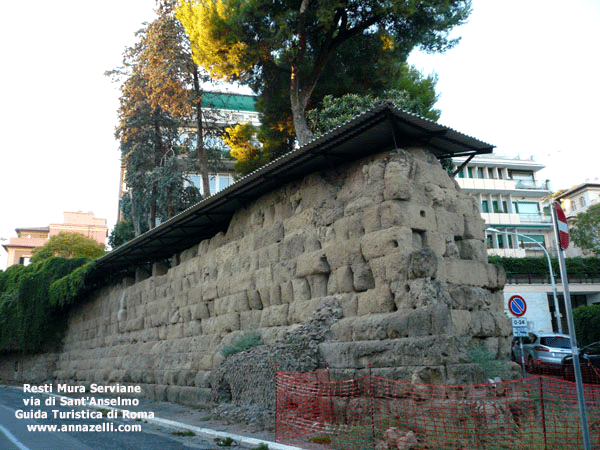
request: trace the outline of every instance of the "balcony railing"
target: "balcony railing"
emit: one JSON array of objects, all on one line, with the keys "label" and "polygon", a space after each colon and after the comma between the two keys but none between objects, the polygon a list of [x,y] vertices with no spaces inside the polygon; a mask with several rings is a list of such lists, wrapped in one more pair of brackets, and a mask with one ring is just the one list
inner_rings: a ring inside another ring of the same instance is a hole
[{"label": "balcony railing", "polygon": [[545,190],[549,190],[549,187],[547,182],[539,183],[534,181],[526,180],[514,180],[516,189],[524,189]]},{"label": "balcony railing", "polygon": [[552,221],[552,217],[548,215],[539,214],[531,213],[520,213],[519,216],[522,223],[551,223]]}]

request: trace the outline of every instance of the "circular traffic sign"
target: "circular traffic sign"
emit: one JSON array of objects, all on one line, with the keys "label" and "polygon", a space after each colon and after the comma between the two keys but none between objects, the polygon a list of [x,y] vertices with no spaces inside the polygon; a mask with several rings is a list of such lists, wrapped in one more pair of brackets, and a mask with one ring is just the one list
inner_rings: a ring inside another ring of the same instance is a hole
[{"label": "circular traffic sign", "polygon": [[510,297],[508,304],[508,308],[511,313],[512,314],[517,317],[520,317],[524,315],[527,309],[526,301],[520,295],[514,295]]}]

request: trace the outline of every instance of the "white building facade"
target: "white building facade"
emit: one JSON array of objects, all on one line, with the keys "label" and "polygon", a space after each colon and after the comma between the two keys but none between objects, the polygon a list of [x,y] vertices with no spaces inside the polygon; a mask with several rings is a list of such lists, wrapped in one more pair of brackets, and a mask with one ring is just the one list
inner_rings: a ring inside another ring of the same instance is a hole
[{"label": "white building facade", "polygon": [[[488,228],[487,236],[488,254],[509,257],[543,256],[543,250],[530,239],[534,240],[546,248],[550,247],[552,226],[551,216],[543,211],[541,200],[552,192],[549,180],[539,181],[537,172],[546,167],[531,158],[510,158],[492,154],[490,155],[480,155],[469,162],[464,158],[453,159],[457,174],[455,178],[461,188],[476,198],[483,218]],[[526,235],[529,239],[524,239],[519,235]]]}]

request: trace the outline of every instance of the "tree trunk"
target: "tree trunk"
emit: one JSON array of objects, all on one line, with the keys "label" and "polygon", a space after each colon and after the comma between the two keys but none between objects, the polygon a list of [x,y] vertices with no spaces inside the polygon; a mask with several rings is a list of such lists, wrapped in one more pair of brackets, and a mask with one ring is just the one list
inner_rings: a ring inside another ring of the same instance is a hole
[{"label": "tree trunk", "polygon": [[138,212],[134,201],[133,188],[129,189],[130,204],[131,214],[134,230],[134,236],[136,237],[140,235],[141,233]]},{"label": "tree trunk", "polygon": [[[312,139],[313,135],[308,126],[305,114],[305,110],[307,101],[310,96],[305,93],[300,92],[300,88],[299,65],[294,64],[291,68],[290,96],[291,108],[296,136],[299,146],[302,146],[306,144]],[[308,90],[312,93],[312,88]]]},{"label": "tree trunk", "polygon": [[199,80],[198,67],[195,65],[193,75],[194,89],[197,100],[195,105],[196,113],[197,142],[196,143],[197,157],[198,167],[202,181],[203,191],[203,199],[211,195],[209,182],[207,157],[203,141],[203,130],[202,107],[202,99]]}]

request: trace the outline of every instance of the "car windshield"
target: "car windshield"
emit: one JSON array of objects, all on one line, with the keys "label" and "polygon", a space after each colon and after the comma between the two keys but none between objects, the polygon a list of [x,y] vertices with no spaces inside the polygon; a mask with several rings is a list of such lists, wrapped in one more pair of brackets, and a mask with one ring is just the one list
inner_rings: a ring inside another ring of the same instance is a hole
[{"label": "car windshield", "polygon": [[540,337],[540,344],[550,347],[557,348],[571,348],[570,339],[566,337],[554,336],[549,336],[547,337]]}]

